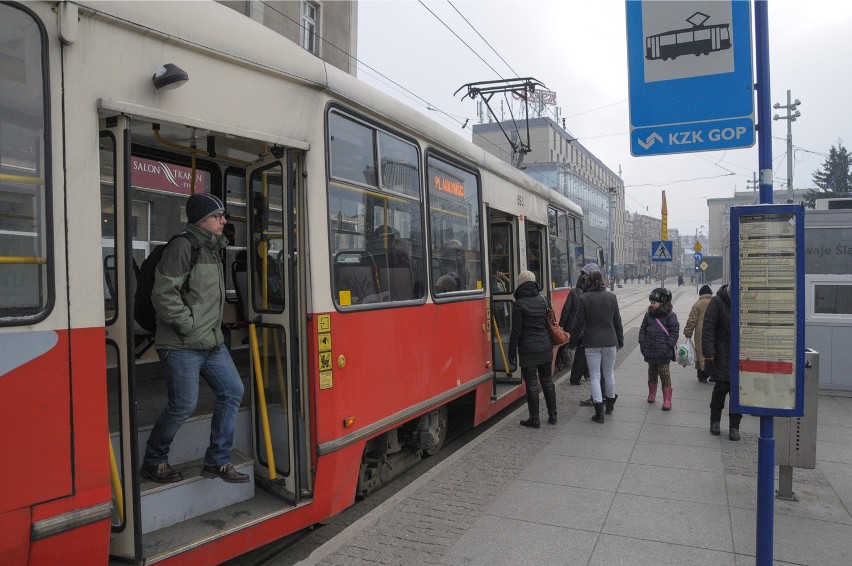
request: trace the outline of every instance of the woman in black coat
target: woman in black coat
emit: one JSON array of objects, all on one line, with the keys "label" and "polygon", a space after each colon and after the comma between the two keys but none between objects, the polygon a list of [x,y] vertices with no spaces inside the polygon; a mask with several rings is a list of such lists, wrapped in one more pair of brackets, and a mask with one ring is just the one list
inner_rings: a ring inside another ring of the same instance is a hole
[{"label": "woman in black coat", "polygon": [[555,389],[551,374],[552,346],[547,328],[546,313],[548,303],[539,293],[539,287],[532,272],[524,270],[516,277],[512,318],[512,325],[509,344],[509,363],[514,365],[516,358],[516,350],[519,358],[522,376],[526,385],[526,395],[530,418],[519,422],[522,426],[540,428],[538,382],[540,381],[549,415],[548,424],[557,424]]},{"label": "woman in black coat", "polygon": [[[704,315],[702,334],[702,351],[705,361],[705,370],[710,376],[710,381],[714,383],[710,406],[711,411],[710,424],[711,435],[720,435],[721,414],[725,404],[725,398],[730,392],[731,309],[731,299],[728,285],[723,285],[710,302]],[[733,441],[740,440],[739,426],[742,415],[729,410],[729,438]]]}]

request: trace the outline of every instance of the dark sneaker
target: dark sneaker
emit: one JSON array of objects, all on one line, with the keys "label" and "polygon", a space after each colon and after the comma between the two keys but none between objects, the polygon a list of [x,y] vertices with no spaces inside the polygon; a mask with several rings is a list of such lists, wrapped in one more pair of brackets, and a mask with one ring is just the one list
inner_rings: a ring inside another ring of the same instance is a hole
[{"label": "dark sneaker", "polygon": [[729,431],[729,439],[732,441],[739,441],[741,438],[739,430],[736,428],[731,428]]},{"label": "dark sneaker", "polygon": [[221,466],[211,466],[203,465],[201,473],[202,477],[213,479],[220,478],[229,483],[247,483],[251,480],[247,474],[243,474],[237,471],[231,463]]},{"label": "dark sneaker", "polygon": [[139,474],[144,478],[159,483],[176,483],[183,480],[182,474],[178,471],[171,468],[167,461],[154,467],[143,465]]},{"label": "dark sneaker", "polygon": [[581,407],[582,406],[593,406],[594,404],[594,402],[592,398],[591,397],[588,399],[584,400],[579,403]]},{"label": "dark sneaker", "polygon": [[718,421],[711,421],[710,426],[710,431],[712,435],[720,435],[720,422]]}]

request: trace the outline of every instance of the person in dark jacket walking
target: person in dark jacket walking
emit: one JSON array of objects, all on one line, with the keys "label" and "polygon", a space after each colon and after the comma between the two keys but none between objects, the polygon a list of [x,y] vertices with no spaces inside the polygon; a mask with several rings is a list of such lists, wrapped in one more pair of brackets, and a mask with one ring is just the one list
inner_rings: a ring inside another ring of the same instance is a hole
[{"label": "person in dark jacket walking", "polygon": [[[572,329],[569,345],[576,345],[577,336],[582,336],[585,350],[585,355],[591,377],[592,396],[595,412],[592,419],[599,423],[604,423],[604,414],[611,414],[616,400],[614,374],[616,351],[623,346],[623,330],[617,298],[614,293],[606,290],[601,273],[597,271],[588,276],[588,290],[581,296],[576,320]],[[601,382],[603,377],[606,391],[602,391]]]},{"label": "person in dark jacket walking", "polygon": [[[598,264],[590,263],[582,268],[575,287],[568,296],[561,312],[559,323],[562,328],[570,333],[575,322],[581,295],[587,290],[587,278],[590,273],[599,271]],[[570,385],[580,385],[583,377],[589,378],[589,373],[582,341],[582,336],[578,336],[569,381]],[[572,349],[567,344],[562,347],[567,350]]]},{"label": "person in dark jacket walking", "polygon": [[529,418],[520,422],[523,427],[540,428],[539,409],[539,380],[543,390],[549,418],[547,423],[555,425],[557,421],[557,415],[555,389],[551,374],[552,346],[547,328],[546,313],[548,302],[539,293],[539,287],[532,271],[523,271],[516,277],[512,318],[512,325],[509,344],[509,361],[512,366],[515,362],[516,352],[519,359],[522,376],[526,385],[526,395],[529,412]]},{"label": "person in dark jacket walking", "polygon": [[[730,392],[731,311],[731,299],[728,285],[723,285],[717,292],[708,305],[704,315],[702,334],[702,351],[705,362],[705,370],[710,376],[710,381],[715,383],[711,398],[710,432],[714,435],[720,435],[721,414],[725,404],[725,398]],[[741,414],[729,410],[729,439],[733,441],[740,441],[739,426],[742,418]]]},{"label": "person in dark jacket walking", "polygon": [[662,382],[663,396],[663,410],[670,410],[672,406],[672,388],[670,370],[670,362],[675,360],[675,350],[680,328],[679,322],[676,315],[672,310],[672,295],[670,291],[664,288],[655,288],[649,296],[650,305],[640,326],[639,341],[641,353],[648,364],[648,403],[655,403],[658,379]]},{"label": "person in dark jacket walking", "polygon": [[193,234],[201,244],[198,260],[191,269],[191,244],[187,238],[176,238],[164,250],[156,269],[152,297],[157,323],[155,346],[163,367],[165,382],[168,392],[168,405],[157,420],[148,438],[141,473],[142,477],[160,483],[174,483],[183,480],[182,474],[169,465],[168,456],[171,443],[181,426],[194,412],[198,398],[199,377],[203,377],[214,391],[216,398],[211,424],[210,444],[205,453],[201,475],[210,479],[220,478],[229,483],[249,483],[251,477],[236,470],[230,461],[236,421],[244,390],[242,381],[225,344],[221,326],[225,296],[225,288],[220,251],[226,248],[224,205],[219,198],[208,193],[198,193],[189,197],[186,203],[187,222],[184,229]]}]

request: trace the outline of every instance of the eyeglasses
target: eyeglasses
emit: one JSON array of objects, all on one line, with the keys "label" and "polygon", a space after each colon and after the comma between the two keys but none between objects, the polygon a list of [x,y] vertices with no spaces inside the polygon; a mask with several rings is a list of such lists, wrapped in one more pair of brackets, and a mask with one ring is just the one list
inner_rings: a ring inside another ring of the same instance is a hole
[{"label": "eyeglasses", "polygon": [[218,221],[221,221],[224,217],[225,219],[225,214],[223,213],[216,213],[212,215],[211,216],[211,217]]}]

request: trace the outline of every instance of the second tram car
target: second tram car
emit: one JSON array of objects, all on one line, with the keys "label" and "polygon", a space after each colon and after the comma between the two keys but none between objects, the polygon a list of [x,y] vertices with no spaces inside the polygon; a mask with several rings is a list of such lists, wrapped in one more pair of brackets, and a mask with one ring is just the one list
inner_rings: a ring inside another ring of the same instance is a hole
[{"label": "second tram car", "polygon": [[[0,552],[4,564],[103,564],[113,559],[137,563],[219,563],[335,515],[422,457],[440,450],[450,425],[477,425],[524,395],[522,379],[506,365],[514,275],[530,268],[559,310],[583,261],[581,211],[578,206],[414,111],[321,61],[286,39],[214,2],[0,2],[0,413],[7,424],[0,432],[7,463],[0,471]],[[183,482],[163,486],[141,480],[139,472],[145,441],[167,397],[152,337],[134,322],[135,269],[155,246],[182,229],[186,196],[199,192],[216,193],[226,204],[232,242],[222,260],[227,290],[224,327],[246,390],[238,420],[233,463],[253,479],[248,485],[214,482],[199,476],[214,401],[203,383],[196,415],[180,429],[169,462],[184,473]],[[150,75],[166,62],[186,71],[188,80],[176,89],[157,89]]]}]

